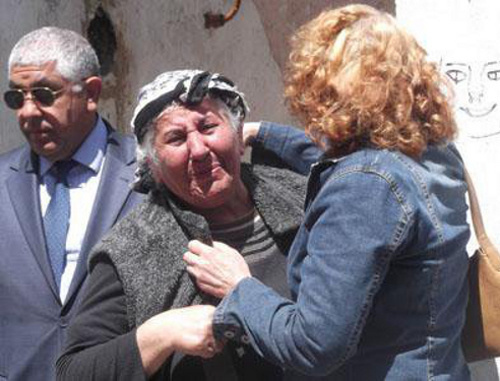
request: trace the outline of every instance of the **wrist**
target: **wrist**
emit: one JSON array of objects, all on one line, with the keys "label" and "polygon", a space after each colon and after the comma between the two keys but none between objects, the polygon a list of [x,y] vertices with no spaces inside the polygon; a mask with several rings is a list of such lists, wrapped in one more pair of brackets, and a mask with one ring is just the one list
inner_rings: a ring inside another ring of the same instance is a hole
[{"label": "wrist", "polygon": [[168,357],[173,353],[175,346],[173,339],[175,335],[171,335],[169,331],[171,328],[169,323],[161,316],[164,314],[160,314],[151,318],[136,329],[136,339],[143,367],[147,375],[149,376],[155,373]]}]

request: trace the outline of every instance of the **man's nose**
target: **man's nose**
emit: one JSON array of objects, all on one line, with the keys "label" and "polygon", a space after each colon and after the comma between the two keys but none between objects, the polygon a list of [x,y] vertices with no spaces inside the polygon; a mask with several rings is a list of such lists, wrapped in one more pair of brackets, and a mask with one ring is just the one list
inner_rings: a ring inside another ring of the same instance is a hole
[{"label": "man's nose", "polygon": [[39,117],[41,115],[41,111],[31,94],[26,94],[23,105],[18,111],[18,117],[26,119],[27,118]]},{"label": "man's nose", "polygon": [[202,135],[197,132],[195,132],[189,135],[188,144],[190,155],[192,159],[197,161],[202,160],[206,157],[209,152],[209,148],[208,148],[204,139]]}]

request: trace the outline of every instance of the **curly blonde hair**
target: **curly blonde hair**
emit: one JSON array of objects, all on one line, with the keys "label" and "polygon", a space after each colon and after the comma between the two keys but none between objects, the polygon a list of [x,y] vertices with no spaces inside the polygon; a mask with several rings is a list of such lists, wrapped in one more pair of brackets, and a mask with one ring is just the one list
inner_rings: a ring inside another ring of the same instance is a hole
[{"label": "curly blonde hair", "polygon": [[453,138],[456,133],[456,124],[444,92],[452,92],[434,64],[426,61],[426,53],[418,44],[415,39],[399,27],[392,16],[365,5],[350,5],[345,7],[326,11],[300,28],[292,38],[292,47],[287,74],[285,94],[291,111],[302,120],[309,135],[332,157],[343,156],[364,147],[383,148],[400,151],[409,156],[418,158],[428,145],[443,143]]}]

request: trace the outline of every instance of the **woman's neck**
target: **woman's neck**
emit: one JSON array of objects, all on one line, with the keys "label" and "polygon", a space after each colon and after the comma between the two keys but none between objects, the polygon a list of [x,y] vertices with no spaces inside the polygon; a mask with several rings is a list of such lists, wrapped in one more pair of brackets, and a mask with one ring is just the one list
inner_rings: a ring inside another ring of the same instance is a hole
[{"label": "woman's neck", "polygon": [[228,196],[228,201],[217,207],[209,209],[204,209],[197,211],[202,215],[203,215],[210,224],[225,224],[239,219],[249,214],[254,209],[254,205],[248,191],[242,182],[241,184],[235,191],[232,196]]}]

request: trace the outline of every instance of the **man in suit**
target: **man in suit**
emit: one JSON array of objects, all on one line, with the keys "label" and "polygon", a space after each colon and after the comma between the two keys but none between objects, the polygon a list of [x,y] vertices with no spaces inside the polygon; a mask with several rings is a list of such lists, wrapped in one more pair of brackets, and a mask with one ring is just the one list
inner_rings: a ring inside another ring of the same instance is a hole
[{"label": "man in suit", "polygon": [[14,110],[28,144],[0,156],[0,381],[55,380],[55,363],[65,336],[65,330],[75,313],[85,284],[87,257],[92,246],[142,198],[130,190],[129,183],[133,180],[135,168],[135,140],[115,132],[99,115],[97,111],[102,82],[99,76],[99,64],[95,52],[87,41],[75,32],[52,27],[44,27],[26,35],[14,46],[9,59],[9,88],[3,96],[7,106]]}]

